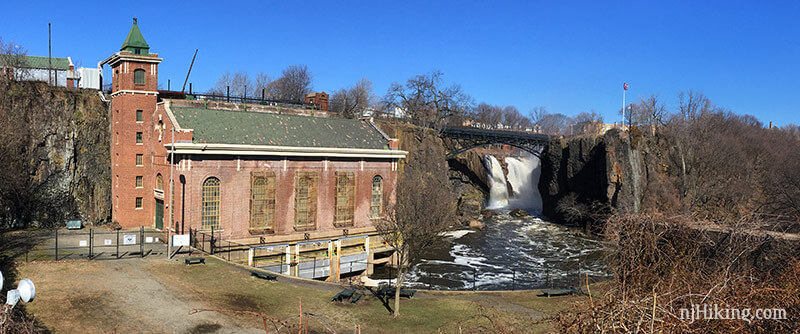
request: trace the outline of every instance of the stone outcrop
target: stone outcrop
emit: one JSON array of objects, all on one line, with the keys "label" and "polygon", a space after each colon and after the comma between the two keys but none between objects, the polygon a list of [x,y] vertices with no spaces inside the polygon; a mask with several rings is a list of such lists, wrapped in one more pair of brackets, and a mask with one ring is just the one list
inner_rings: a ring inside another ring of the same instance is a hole
[{"label": "stone outcrop", "polygon": [[589,210],[596,210],[600,208],[611,208],[623,212],[638,212],[642,210],[641,200],[648,180],[647,172],[652,169],[652,159],[648,159],[651,151],[644,141],[632,145],[627,135],[617,130],[612,130],[601,136],[590,136],[574,138],[568,140],[560,139],[551,141],[543,150],[541,156],[542,173],[539,182],[539,189],[542,196],[544,216],[556,221],[564,221],[565,217],[557,208],[561,201],[570,200],[569,206],[581,206]]},{"label": "stone outcrop", "polygon": [[[0,94],[6,94],[6,98],[0,99],[1,111],[24,115],[24,119],[11,119],[16,124],[12,130],[17,138],[24,138],[19,158],[26,161],[7,162],[26,170],[4,171],[8,173],[16,173],[27,184],[23,189],[32,189],[22,204],[8,201],[4,204],[6,225],[25,226],[53,226],[63,224],[66,219],[83,219],[86,225],[107,222],[111,214],[109,110],[95,90],[83,90],[49,86],[43,83],[24,82],[4,85]],[[27,206],[20,210],[19,205]]]},{"label": "stone outcrop", "polygon": [[[416,151],[441,152],[441,161],[449,168],[448,175],[455,196],[457,200],[457,215],[461,224],[467,226],[471,220],[479,219],[484,205],[486,195],[489,191],[487,172],[483,165],[481,154],[474,151],[467,151],[452,159],[446,160],[445,154],[451,145],[440,138],[434,130],[403,123],[379,122],[379,126],[388,136],[400,139],[400,148],[409,152]],[[410,159],[414,154],[409,154]]]}]

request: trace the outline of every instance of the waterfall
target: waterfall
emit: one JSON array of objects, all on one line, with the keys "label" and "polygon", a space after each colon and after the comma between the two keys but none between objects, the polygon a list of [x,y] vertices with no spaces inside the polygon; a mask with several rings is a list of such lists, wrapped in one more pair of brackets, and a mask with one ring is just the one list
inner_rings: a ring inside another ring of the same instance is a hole
[{"label": "waterfall", "polygon": [[512,195],[509,201],[509,208],[518,208],[523,209],[532,214],[541,214],[542,202],[538,189],[538,182],[541,171],[538,158],[530,154],[527,154],[517,158],[513,157],[507,157],[506,162],[508,166],[508,174],[507,179],[512,188]]},{"label": "waterfall", "polygon": [[487,169],[490,178],[489,179],[490,193],[487,205],[487,209],[496,209],[508,207],[508,193],[505,176],[499,161],[493,155],[484,155],[484,164]]},{"label": "waterfall", "polygon": [[[508,167],[508,174],[507,179],[498,160],[494,156],[488,155],[484,157],[486,166],[490,176],[490,194],[487,207],[489,209],[509,208],[510,209],[518,208],[523,209],[532,214],[541,214],[542,202],[538,189],[538,182],[541,172],[538,158],[530,154],[524,154],[523,156],[517,157],[507,157],[505,160]],[[511,187],[511,194],[508,193],[507,182]]]}]

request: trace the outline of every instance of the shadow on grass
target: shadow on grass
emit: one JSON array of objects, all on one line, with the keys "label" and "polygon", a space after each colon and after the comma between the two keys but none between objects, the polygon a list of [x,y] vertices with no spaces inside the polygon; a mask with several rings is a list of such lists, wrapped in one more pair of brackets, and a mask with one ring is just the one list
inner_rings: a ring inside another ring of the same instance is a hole
[{"label": "shadow on grass", "polygon": [[377,299],[380,300],[382,304],[387,310],[390,314],[394,314],[393,310],[389,304],[389,302],[390,296],[388,295],[379,293],[381,289],[381,288],[364,287]]}]

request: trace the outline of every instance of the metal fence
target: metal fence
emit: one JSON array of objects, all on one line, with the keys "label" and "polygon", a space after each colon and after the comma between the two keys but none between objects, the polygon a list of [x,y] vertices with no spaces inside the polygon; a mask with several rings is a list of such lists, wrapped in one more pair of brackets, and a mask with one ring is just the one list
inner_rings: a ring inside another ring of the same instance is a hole
[{"label": "metal fence", "polygon": [[116,230],[96,229],[92,228],[80,230],[53,230],[27,237],[38,239],[28,243],[24,253],[25,261],[54,261],[73,259],[87,259],[92,260],[117,259],[135,257],[143,257],[165,253],[167,248],[165,238],[160,231],[140,229],[128,230]]},{"label": "metal fence", "polygon": [[203,100],[224,102],[256,104],[261,105],[276,106],[288,108],[303,109],[316,110],[320,110],[320,106],[318,104],[310,103],[300,103],[289,101],[270,99],[264,97],[250,96],[243,96],[223,95],[204,93],[193,93],[184,94],[187,100]]},{"label": "metal fence", "polygon": [[212,230],[210,231],[200,231],[189,228],[190,241],[190,245],[196,249],[211,255],[215,255],[230,262],[244,264],[248,263],[250,245],[247,245],[231,241],[222,239],[221,232]]}]

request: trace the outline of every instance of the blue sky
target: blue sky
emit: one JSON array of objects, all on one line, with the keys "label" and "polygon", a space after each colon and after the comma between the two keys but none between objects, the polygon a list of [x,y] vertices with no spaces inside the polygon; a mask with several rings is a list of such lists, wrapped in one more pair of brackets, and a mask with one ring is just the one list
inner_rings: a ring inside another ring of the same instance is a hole
[{"label": "blue sky", "polygon": [[47,55],[47,22],[53,22],[53,56],[69,56],[82,66],[91,67],[121,47],[134,17],[138,17],[140,27],[152,50],[165,59],[160,68],[160,83],[171,79],[173,88],[182,83],[195,48],[200,50],[190,79],[196,90],[206,90],[225,70],[255,73],[262,71],[275,77],[289,64],[307,64],[314,74],[314,89],[329,91],[351,85],[364,76],[373,81],[376,94],[383,95],[392,81],[402,82],[414,75],[440,69],[448,82],[458,83],[479,102],[517,106],[523,113],[538,105],[569,115],[594,109],[611,121],[618,119],[622,82],[629,82],[628,100],[653,93],[660,95],[671,109],[675,107],[679,90],[693,89],[703,92],[716,103],[735,112],[756,115],[760,120],[777,124],[800,123],[800,108],[795,98],[800,90],[800,2],[680,1],[540,1],[511,2],[489,1],[362,1],[280,2],[266,1],[236,2],[108,1],[93,3],[77,1],[52,3],[13,1],[2,4],[6,14],[0,22],[0,37],[24,45],[31,55]]}]

